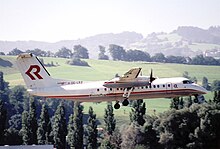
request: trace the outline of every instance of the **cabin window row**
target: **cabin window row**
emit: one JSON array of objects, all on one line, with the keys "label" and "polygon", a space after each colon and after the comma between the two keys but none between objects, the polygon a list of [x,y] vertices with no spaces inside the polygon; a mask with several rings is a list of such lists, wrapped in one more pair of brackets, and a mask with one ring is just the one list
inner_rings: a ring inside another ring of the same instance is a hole
[{"label": "cabin window row", "polygon": [[[144,89],[147,88],[145,89],[152,88],[160,88],[160,85],[153,85],[151,86],[145,86],[139,87],[135,87],[135,89]],[[111,91],[114,89],[111,88],[107,89],[109,88],[104,88],[104,91],[108,91],[107,90]],[[123,92],[124,88],[116,88],[117,91],[122,90]],[[166,86],[168,87],[171,87],[171,85],[169,84]],[[164,87],[165,89],[166,85],[162,85],[163,89]],[[97,91],[100,91],[100,89],[97,89]]]}]

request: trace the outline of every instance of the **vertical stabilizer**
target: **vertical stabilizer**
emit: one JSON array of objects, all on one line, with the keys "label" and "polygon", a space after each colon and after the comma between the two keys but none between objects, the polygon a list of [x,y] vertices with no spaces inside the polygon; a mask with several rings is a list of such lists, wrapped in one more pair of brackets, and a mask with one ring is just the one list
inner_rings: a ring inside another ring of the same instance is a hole
[{"label": "vertical stabilizer", "polygon": [[19,70],[22,75],[23,78],[28,89],[35,89],[53,86],[56,84],[56,81],[50,77],[50,75],[42,64],[37,57],[32,54],[26,53],[25,53],[18,55],[16,63]]}]

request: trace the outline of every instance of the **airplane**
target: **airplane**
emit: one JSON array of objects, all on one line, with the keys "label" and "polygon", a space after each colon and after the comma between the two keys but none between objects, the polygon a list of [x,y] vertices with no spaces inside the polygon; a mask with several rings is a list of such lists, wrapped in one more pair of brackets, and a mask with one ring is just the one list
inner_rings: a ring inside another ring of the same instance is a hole
[{"label": "airplane", "polygon": [[169,78],[157,78],[153,77],[152,68],[151,71],[150,76],[140,76],[141,68],[133,68],[120,77],[116,77],[110,80],[89,82],[81,81],[72,81],[52,78],[49,73],[40,61],[36,56],[30,53],[23,53],[18,56],[16,62],[18,68],[22,76],[27,87],[28,92],[33,95],[40,96],[48,98],[57,98],[68,99],[83,102],[93,102],[112,101],[116,101],[114,105],[115,110],[120,108],[120,103],[121,101],[123,106],[127,106],[129,104],[129,100],[145,99],[154,98],[171,98],[185,96],[194,96],[199,97],[207,93],[207,90],[195,83],[186,78],[181,77]]}]

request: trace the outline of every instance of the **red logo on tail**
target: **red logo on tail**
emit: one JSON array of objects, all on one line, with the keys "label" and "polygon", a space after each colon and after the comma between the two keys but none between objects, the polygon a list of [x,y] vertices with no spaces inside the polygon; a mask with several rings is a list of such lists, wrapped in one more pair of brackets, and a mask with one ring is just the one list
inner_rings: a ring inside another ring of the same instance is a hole
[{"label": "red logo on tail", "polygon": [[39,79],[43,79],[43,77],[39,74],[40,70],[40,67],[37,65],[31,65],[28,70],[27,70],[25,74],[27,74],[30,78],[32,80],[36,80],[35,76],[36,77]]}]

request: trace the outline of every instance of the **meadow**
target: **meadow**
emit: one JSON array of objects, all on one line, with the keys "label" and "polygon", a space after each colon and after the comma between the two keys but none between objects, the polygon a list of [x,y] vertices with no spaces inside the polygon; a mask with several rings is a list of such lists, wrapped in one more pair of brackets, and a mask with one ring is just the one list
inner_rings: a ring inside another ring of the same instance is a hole
[{"label": "meadow", "polygon": [[[206,76],[210,83],[215,80],[220,80],[220,66],[208,66],[194,65],[172,64],[157,63],[139,62],[131,62],[98,60],[94,60],[90,59],[86,60],[90,66],[90,67],[73,66],[66,64],[67,59],[61,58],[54,58],[48,57],[44,58],[44,64],[53,62],[57,67],[46,67],[52,77],[65,79],[70,80],[86,80],[90,81],[101,80],[108,80],[112,78],[117,74],[121,75],[133,67],[142,67],[142,75],[150,75],[150,69],[153,69],[154,76],[161,78],[168,77],[181,77],[184,71],[187,71],[191,77],[195,76],[198,80],[198,84],[201,84],[203,76]],[[17,85],[24,85],[23,79],[20,74],[16,68],[15,62],[16,58],[15,56],[0,56],[0,58],[10,61],[14,65],[11,67],[4,67],[0,66],[0,71],[3,71],[5,80],[10,83],[10,87]],[[147,114],[157,114],[166,110],[169,109],[170,99],[149,99],[145,101],[147,105]],[[106,108],[106,101],[101,103],[83,103],[84,107],[84,113],[87,113],[89,106],[92,106],[98,118],[102,121],[104,113],[104,109]],[[115,115],[118,123],[124,123],[125,121],[129,121],[129,113],[132,109],[129,107],[122,107],[116,112],[115,110]],[[206,99],[212,99],[212,94],[211,92],[205,95]]]}]

